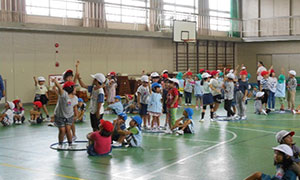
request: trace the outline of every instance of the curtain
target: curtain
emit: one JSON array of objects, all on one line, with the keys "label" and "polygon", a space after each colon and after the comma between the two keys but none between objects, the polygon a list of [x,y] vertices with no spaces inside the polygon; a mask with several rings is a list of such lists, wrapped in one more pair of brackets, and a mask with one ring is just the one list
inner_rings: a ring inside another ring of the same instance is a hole
[{"label": "curtain", "polygon": [[99,2],[85,2],[84,5],[83,25],[85,27],[92,27],[107,28],[107,22],[106,20],[104,0],[99,0]]},{"label": "curtain", "polygon": [[209,11],[209,4],[208,0],[199,0],[198,3],[199,10],[198,25],[198,34],[201,35],[208,35],[209,33],[210,26]]},{"label": "curtain", "polygon": [[161,21],[160,23],[162,16],[162,0],[150,0],[150,18],[148,30],[151,31],[159,31],[161,26]]},{"label": "curtain", "polygon": [[240,27],[239,29],[240,24],[240,21],[238,19],[240,18],[239,13],[239,0],[231,0],[230,7],[231,5],[230,14],[231,19],[232,17],[231,22],[231,28],[229,33],[231,37],[240,37],[240,31],[239,33]]},{"label": "curtain", "polygon": [[26,0],[0,0],[0,21],[5,22],[25,22],[25,18],[26,10],[25,5],[26,7]]}]

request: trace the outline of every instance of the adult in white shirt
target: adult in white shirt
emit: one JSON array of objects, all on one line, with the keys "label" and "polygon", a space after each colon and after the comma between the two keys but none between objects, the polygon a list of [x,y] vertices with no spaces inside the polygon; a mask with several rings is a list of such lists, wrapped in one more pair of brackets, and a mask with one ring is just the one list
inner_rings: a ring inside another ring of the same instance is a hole
[{"label": "adult in white shirt", "polygon": [[264,66],[263,62],[262,61],[258,61],[257,77],[258,88],[259,86],[260,88],[260,82],[263,78],[261,75],[262,70],[263,71],[267,71],[267,70]]}]

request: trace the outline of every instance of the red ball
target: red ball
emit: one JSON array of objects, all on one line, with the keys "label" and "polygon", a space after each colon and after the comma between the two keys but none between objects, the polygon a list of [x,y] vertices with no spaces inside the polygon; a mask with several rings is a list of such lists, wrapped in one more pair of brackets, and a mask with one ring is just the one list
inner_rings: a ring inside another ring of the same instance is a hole
[{"label": "red ball", "polygon": [[55,65],[55,67],[59,67],[59,62],[56,62]]},{"label": "red ball", "polygon": [[55,43],[55,47],[58,48],[59,47],[59,43]]}]

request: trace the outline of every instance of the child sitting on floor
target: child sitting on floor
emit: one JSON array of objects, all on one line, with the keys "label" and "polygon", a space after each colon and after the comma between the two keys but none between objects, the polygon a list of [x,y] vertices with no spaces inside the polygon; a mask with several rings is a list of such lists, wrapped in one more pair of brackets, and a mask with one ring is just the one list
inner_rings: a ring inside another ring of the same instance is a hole
[{"label": "child sitting on floor", "polygon": [[24,115],[25,111],[20,100],[14,100],[13,102],[15,106],[14,110],[13,108],[14,114],[14,123],[16,124],[20,124],[24,123],[25,118]]},{"label": "child sitting on floor", "polygon": [[40,107],[41,109],[43,105],[42,104],[40,101],[35,101],[33,104],[33,108],[30,112],[30,120],[27,120],[32,124],[37,124],[42,123],[43,120],[41,110],[40,112]]},{"label": "child sitting on floor", "polygon": [[5,103],[5,108],[0,115],[0,123],[4,126],[9,126],[13,124],[13,110],[15,106],[13,102],[9,102],[9,101]]},{"label": "child sitting on floor", "polygon": [[193,113],[193,109],[189,108],[185,108],[182,115],[184,116],[177,120],[176,119],[175,125],[170,129],[173,130],[173,131],[178,128],[178,129],[175,134],[182,135],[185,133],[194,133],[194,124],[192,119]]},{"label": "child sitting on floor", "polygon": [[121,98],[120,96],[116,96],[114,97],[115,101],[115,102],[111,104],[109,104],[107,110],[112,110],[115,114],[119,115],[119,114],[123,113],[124,109],[122,104],[121,102]]},{"label": "child sitting on floor", "polygon": [[262,114],[267,115],[266,111],[263,109],[262,101],[264,97],[265,92],[257,92],[256,94],[256,98],[254,104],[255,114]]},{"label": "child sitting on floor", "polygon": [[255,100],[257,92],[259,92],[258,87],[259,86],[255,85],[254,84],[252,92],[251,91],[252,94],[252,96]]},{"label": "child sitting on floor", "polygon": [[141,146],[142,140],[142,133],[141,129],[142,119],[140,116],[134,116],[130,122],[129,125],[130,127],[125,130],[119,130],[120,137],[119,138],[117,142],[114,142],[112,146],[115,147],[121,147],[124,142],[125,147],[137,147]]},{"label": "child sitting on floor", "polygon": [[292,158],[293,154],[292,150],[289,146],[285,144],[282,144],[278,146],[273,148],[274,152],[274,164],[276,167],[276,172],[275,176],[271,177],[272,176],[264,174],[261,172],[257,172],[246,178],[245,180],[261,180],[259,179],[268,180],[272,180],[270,179],[277,180],[281,179],[288,180],[296,180],[297,176],[295,172],[290,169],[293,164],[293,162]]},{"label": "child sitting on floor", "polygon": [[87,151],[87,153],[91,156],[99,156],[108,155],[111,151],[112,150],[111,143],[111,135],[113,130],[113,126],[111,122],[103,120],[100,120],[99,129],[99,131],[97,131],[90,133],[87,136],[88,141],[89,139],[89,145]]},{"label": "child sitting on floor", "polygon": [[117,141],[118,141],[118,140],[120,137],[119,131],[120,132],[126,129],[126,125],[125,123],[127,119],[127,115],[124,113],[120,113],[122,114],[119,114],[117,119],[113,121],[114,129],[113,128],[112,138],[112,142]]},{"label": "child sitting on floor", "polygon": [[76,121],[77,122],[81,122],[85,121],[86,117],[85,113],[86,109],[86,105],[83,100],[82,98],[78,98],[78,106],[77,104],[78,112],[78,117]]},{"label": "child sitting on floor", "polygon": [[137,114],[139,111],[136,100],[135,96],[128,94],[124,96],[126,97],[125,98],[126,102],[123,105],[125,113],[130,113]]}]

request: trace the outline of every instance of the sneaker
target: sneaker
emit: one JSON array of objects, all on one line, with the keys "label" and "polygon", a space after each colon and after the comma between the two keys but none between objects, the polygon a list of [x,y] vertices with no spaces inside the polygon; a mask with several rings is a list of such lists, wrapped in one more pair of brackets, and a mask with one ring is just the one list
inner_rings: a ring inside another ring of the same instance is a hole
[{"label": "sneaker", "polygon": [[247,118],[247,116],[243,116],[242,115],[241,120],[246,120]]},{"label": "sneaker", "polygon": [[202,119],[198,122],[204,122],[204,119]]},{"label": "sneaker", "polygon": [[264,115],[268,115],[265,110],[262,110],[262,112]]},{"label": "sneaker", "polygon": [[57,150],[59,150],[63,149],[63,146],[59,144],[57,147]]},{"label": "sneaker", "polygon": [[237,115],[234,115],[233,118],[235,120],[239,119],[241,118]]},{"label": "sneaker", "polygon": [[30,120],[32,119],[28,120],[31,124],[36,124],[36,121],[34,120]]},{"label": "sneaker", "polygon": [[72,138],[72,142],[75,142],[77,138],[77,136],[73,136]]},{"label": "sneaker", "polygon": [[122,147],[122,144],[118,142],[114,142],[112,145],[112,147],[119,148],[117,147]]},{"label": "sneaker", "polygon": [[173,132],[169,129],[164,131],[166,132],[164,133],[168,134],[172,134]]},{"label": "sneaker", "polygon": [[212,122],[216,121],[212,118],[210,118],[210,121]]},{"label": "sneaker", "polygon": [[272,112],[275,112],[275,109],[271,109]]},{"label": "sneaker", "polygon": [[292,110],[292,113],[295,114],[298,112],[296,110]]},{"label": "sneaker", "polygon": [[74,148],[75,147],[71,144],[72,145],[68,145],[68,150],[73,150]]},{"label": "sneaker", "polygon": [[51,122],[47,124],[49,125],[47,126],[51,126],[54,127],[55,126],[53,122]]},{"label": "sneaker", "polygon": [[199,108],[199,106],[194,107],[196,108],[197,111]]},{"label": "sneaker", "polygon": [[185,104],[186,107],[188,104]]},{"label": "sneaker", "polygon": [[180,130],[179,130],[175,132],[178,134],[181,135],[185,134],[184,133],[184,131]]},{"label": "sneaker", "polygon": [[49,117],[45,118],[46,123],[47,122],[50,122],[52,120],[50,119],[52,118]]}]

